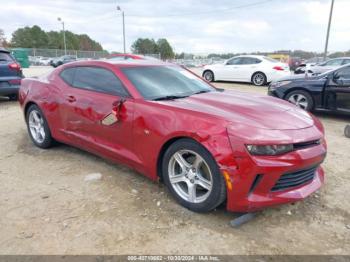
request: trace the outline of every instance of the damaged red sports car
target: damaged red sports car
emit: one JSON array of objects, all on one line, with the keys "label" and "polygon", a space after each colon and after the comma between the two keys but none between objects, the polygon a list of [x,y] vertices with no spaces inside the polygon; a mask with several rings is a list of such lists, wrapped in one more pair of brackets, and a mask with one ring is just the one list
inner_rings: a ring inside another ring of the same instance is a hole
[{"label": "damaged red sports car", "polygon": [[324,172],[320,165],[326,156],[326,146],[323,126],[317,118],[287,102],[271,97],[218,89],[184,68],[175,65],[152,61],[83,61],[66,64],[39,78],[23,79],[19,94],[19,100],[24,112],[30,138],[37,147],[48,148],[56,141],[74,146],[131,167],[153,180],[162,180],[176,200],[188,209],[199,212],[210,211],[226,201],[228,211],[246,212],[253,211],[270,206],[301,200],[320,188],[324,181]]}]

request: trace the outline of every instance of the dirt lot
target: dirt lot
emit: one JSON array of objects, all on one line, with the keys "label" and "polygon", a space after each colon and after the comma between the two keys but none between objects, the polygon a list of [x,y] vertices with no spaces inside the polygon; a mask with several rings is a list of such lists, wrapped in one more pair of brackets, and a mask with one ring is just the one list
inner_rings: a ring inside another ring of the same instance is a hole
[{"label": "dirt lot", "polygon": [[[223,207],[208,214],[195,214],[176,204],[163,185],[152,182],[124,166],[108,162],[98,157],[68,146],[61,145],[48,150],[41,150],[35,147],[29,139],[20,109],[17,103],[2,100],[0,104],[0,179],[0,254],[208,254],[350,254],[350,139],[344,137],[343,132],[345,124],[350,122],[350,118],[318,115],[325,126],[330,151],[324,164],[326,175],[326,185],[319,191],[302,202],[267,210],[258,215],[255,219],[238,229],[230,228],[229,221],[236,215],[226,212]],[[218,86],[251,92],[266,93],[266,87],[258,88],[248,85],[228,83],[217,83]],[[102,179],[94,181],[85,181],[85,177],[93,173],[102,173]],[[36,75],[46,69],[41,68],[26,70],[25,75]]]}]

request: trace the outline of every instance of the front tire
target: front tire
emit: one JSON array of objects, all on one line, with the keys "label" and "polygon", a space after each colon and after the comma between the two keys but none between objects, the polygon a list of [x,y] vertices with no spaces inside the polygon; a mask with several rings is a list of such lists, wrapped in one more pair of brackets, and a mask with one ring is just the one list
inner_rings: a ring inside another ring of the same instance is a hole
[{"label": "front tire", "polygon": [[169,190],[176,200],[183,206],[195,212],[207,212],[219,206],[226,199],[226,189],[225,182],[221,174],[216,162],[209,152],[201,145],[195,141],[190,139],[180,139],[170,146],[165,152],[162,163],[162,172],[164,181]]},{"label": "front tire", "polygon": [[32,104],[28,109],[26,115],[26,120],[28,132],[31,139],[34,144],[39,147],[45,149],[51,147],[54,141],[51,135],[51,133],[46,119],[40,108],[36,105]]},{"label": "front tire", "polygon": [[255,86],[262,86],[266,84],[267,83],[267,79],[265,74],[261,72],[257,72],[253,74],[251,81]]},{"label": "front tire", "polygon": [[308,92],[301,90],[297,90],[291,92],[286,95],[285,100],[307,111],[311,111],[312,110],[314,105],[313,100],[311,96]]}]

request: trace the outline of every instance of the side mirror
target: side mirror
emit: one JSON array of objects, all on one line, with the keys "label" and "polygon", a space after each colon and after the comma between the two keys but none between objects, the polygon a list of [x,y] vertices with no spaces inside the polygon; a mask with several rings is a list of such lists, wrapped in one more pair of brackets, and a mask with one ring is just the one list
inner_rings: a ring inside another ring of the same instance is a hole
[{"label": "side mirror", "polygon": [[334,73],[333,76],[332,80],[334,80],[332,81],[339,85],[343,85],[343,80],[341,79],[340,78],[338,74],[336,73]]},{"label": "side mirror", "polygon": [[104,125],[109,126],[114,124],[120,120],[120,114],[123,103],[126,101],[124,98],[120,98],[120,99],[112,103],[112,112],[110,113],[102,119],[101,123]]},{"label": "side mirror", "polygon": [[116,116],[117,120],[118,121],[120,110],[121,112],[121,108],[123,104],[126,100],[124,98],[120,98],[120,99],[114,102],[113,101],[112,108],[112,113]]}]

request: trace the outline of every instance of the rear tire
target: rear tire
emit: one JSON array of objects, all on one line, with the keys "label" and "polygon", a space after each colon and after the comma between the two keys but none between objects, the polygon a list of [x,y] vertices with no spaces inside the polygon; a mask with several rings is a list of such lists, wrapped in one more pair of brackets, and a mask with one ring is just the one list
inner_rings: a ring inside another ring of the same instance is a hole
[{"label": "rear tire", "polygon": [[302,109],[307,110],[305,111],[310,111],[313,109],[314,105],[313,99],[309,93],[305,91],[301,90],[296,90],[291,92],[286,95],[285,100],[297,106]]},{"label": "rear tire", "polygon": [[44,149],[48,148],[52,146],[54,142],[54,139],[52,138],[50,130],[46,119],[40,108],[36,105],[32,104],[28,109],[26,113],[26,120],[28,132],[31,139],[34,144],[39,147]]},{"label": "rear tire", "polygon": [[255,86],[261,86],[266,85],[267,81],[267,78],[265,74],[261,72],[257,72],[253,74],[251,81]]},{"label": "rear tire", "polygon": [[344,130],[344,135],[349,138],[350,138],[350,125],[347,125]]},{"label": "rear tire", "polygon": [[162,162],[162,176],[167,187],[176,200],[183,206],[195,212],[207,212],[219,206],[226,198],[226,185],[215,160],[207,150],[202,145],[191,139],[180,139],[171,145],[165,152]]},{"label": "rear tire", "polygon": [[206,71],[204,71],[203,76],[204,79],[209,82],[213,82],[215,81],[214,74],[212,71],[208,70]]}]

